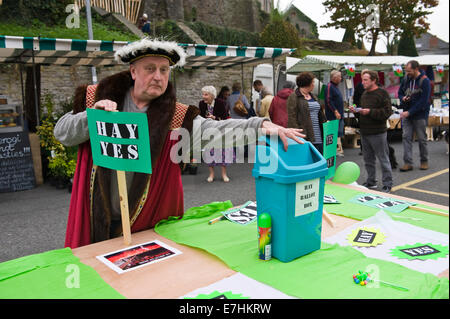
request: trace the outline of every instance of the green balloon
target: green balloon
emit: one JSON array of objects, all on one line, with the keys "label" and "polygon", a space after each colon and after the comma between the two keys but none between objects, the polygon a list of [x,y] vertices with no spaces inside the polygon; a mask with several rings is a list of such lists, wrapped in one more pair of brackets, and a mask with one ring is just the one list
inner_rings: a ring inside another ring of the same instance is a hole
[{"label": "green balloon", "polygon": [[335,172],[334,179],[333,177],[333,182],[343,184],[350,184],[354,182],[359,178],[360,174],[360,170],[359,166],[355,163],[353,162],[347,161],[338,166]]}]

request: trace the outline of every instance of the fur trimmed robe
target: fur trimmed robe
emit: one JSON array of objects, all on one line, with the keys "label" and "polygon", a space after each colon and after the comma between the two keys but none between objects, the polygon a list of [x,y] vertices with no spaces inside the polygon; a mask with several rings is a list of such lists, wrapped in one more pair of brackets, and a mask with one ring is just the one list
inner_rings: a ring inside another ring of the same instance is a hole
[{"label": "fur trimmed robe", "polygon": [[[191,133],[194,119],[200,112],[195,106],[187,106],[176,102],[175,90],[170,82],[165,93],[150,103],[147,112],[150,139],[153,174],[135,173],[128,196],[131,231],[136,232],[151,228],[158,222],[170,216],[182,216],[184,211],[183,204],[183,193],[180,168],[178,164],[170,161],[170,148],[179,141],[170,139],[171,132],[181,127],[188,129]],[[79,145],[77,166],[74,178],[66,236],[65,246],[74,248],[95,242],[106,240],[121,234],[121,225],[115,229],[111,229],[110,183],[117,181],[111,181],[111,170],[101,167],[93,166],[90,145],[90,140]],[[108,99],[116,102],[121,112],[127,91],[135,84],[129,71],[124,71],[106,78],[99,83],[95,90],[95,98],[89,102],[89,93],[94,92],[92,86],[83,85],[77,88],[75,92],[73,113],[83,112],[88,104],[101,100]]]}]

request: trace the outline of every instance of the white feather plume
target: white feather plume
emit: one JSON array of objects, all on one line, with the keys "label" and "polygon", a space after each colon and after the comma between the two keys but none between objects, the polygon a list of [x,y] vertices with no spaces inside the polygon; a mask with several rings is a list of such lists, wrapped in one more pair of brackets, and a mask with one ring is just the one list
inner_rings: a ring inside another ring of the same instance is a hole
[{"label": "white feather plume", "polygon": [[152,48],[150,49],[155,50],[161,49],[171,53],[175,52],[179,55],[180,59],[174,66],[182,67],[186,63],[186,59],[187,55],[183,48],[179,46],[176,42],[170,41],[161,40],[157,39],[144,38],[142,39],[131,43],[121,48],[115,52],[114,56],[116,61],[123,64],[121,58],[130,54],[135,54],[137,51],[144,50],[147,48]]}]

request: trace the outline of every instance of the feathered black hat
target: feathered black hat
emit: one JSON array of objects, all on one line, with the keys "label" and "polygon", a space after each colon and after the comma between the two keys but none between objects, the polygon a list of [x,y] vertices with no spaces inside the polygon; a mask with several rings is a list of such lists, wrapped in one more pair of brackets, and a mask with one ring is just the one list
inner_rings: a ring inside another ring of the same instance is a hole
[{"label": "feathered black hat", "polygon": [[148,56],[159,56],[167,58],[169,60],[170,66],[183,66],[186,62],[186,52],[175,42],[145,38],[129,44],[116,51],[115,56],[116,61],[126,63],[131,63],[141,58]]}]

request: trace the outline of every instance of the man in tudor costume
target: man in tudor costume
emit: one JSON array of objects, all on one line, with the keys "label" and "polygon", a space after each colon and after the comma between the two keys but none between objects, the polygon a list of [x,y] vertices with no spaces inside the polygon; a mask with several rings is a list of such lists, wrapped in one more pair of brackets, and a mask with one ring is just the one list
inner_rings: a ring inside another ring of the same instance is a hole
[{"label": "man in tudor costume", "polygon": [[171,160],[171,148],[180,141],[176,130],[186,129],[192,135],[193,127],[197,125],[202,131],[209,128],[216,128],[224,135],[230,132],[229,128],[254,129],[261,128],[264,134],[278,134],[287,150],[286,136],[302,143],[297,137],[304,137],[299,130],[283,128],[272,123],[266,119],[254,118],[247,120],[236,120],[216,121],[202,118],[197,107],[184,105],[177,102],[174,88],[169,81],[170,68],[184,65],[186,57],[184,50],[173,42],[145,39],[126,45],[115,53],[115,57],[119,62],[130,63],[129,71],[120,72],[104,79],[97,85],[84,85],[77,88],[75,92],[73,111],[66,114],[55,125],[54,136],[66,146],[79,145],[77,164],[73,184],[66,235],[65,246],[73,248],[109,239],[121,235],[120,209],[116,178],[116,171],[93,165],[87,120],[86,107],[109,111],[140,112],[147,114],[152,162],[152,174],[126,172],[131,231],[136,232],[154,227],[158,222],[171,216],[182,216],[184,211],[182,182],[179,164]]}]

